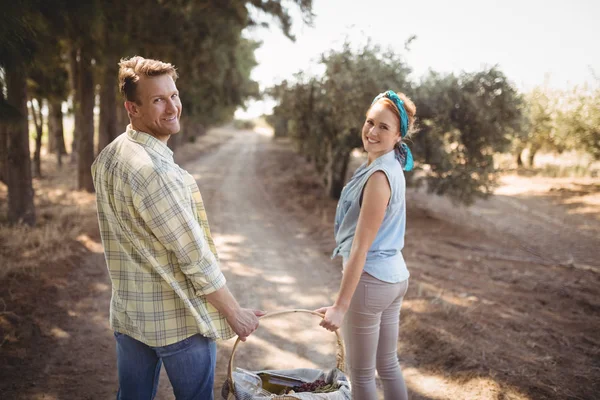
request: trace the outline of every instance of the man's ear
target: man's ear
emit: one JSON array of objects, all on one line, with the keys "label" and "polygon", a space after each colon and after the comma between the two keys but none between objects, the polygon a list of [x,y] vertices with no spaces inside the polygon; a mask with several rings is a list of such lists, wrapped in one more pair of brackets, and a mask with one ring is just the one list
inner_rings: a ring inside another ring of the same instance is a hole
[{"label": "man's ear", "polygon": [[134,116],[136,116],[139,112],[139,110],[135,102],[131,101],[125,101],[124,105],[129,115]]}]

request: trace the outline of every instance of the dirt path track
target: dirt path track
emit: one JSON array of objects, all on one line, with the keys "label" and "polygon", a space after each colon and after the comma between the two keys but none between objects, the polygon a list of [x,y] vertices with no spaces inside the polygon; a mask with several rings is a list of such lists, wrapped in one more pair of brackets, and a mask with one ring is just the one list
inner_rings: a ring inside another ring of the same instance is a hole
[{"label": "dirt path track", "polygon": [[[550,198],[528,195],[502,194],[468,209],[456,207],[446,200],[411,192],[409,202],[408,238],[405,253],[411,272],[411,284],[403,309],[399,353],[413,400],[586,398],[600,390],[597,329],[600,318],[598,259],[598,213],[576,216]],[[339,260],[329,260],[332,243],[330,220],[334,203],[327,199],[317,211],[311,190],[319,191],[313,182],[303,182],[302,159],[265,136],[253,132],[211,131],[221,144],[183,164],[198,180],[229,287],[243,306],[271,311],[296,308],[313,309],[331,302],[340,282]],[[2,296],[20,307],[14,317],[5,312],[21,330],[21,347],[0,349],[0,399],[87,400],[114,399],[117,386],[114,341],[108,322],[110,287],[94,217],[82,221],[90,235],[78,238],[86,255],[77,265],[60,265],[41,269],[33,284],[13,278]],[[331,368],[334,364],[334,336],[319,327],[314,316],[295,316],[265,320],[256,334],[238,348],[235,365],[250,369],[312,367]],[[220,399],[220,389],[226,377],[226,367],[234,340],[219,344],[214,399]],[[173,400],[171,389],[163,368],[157,399]],[[297,199],[306,194],[305,205]]]}]

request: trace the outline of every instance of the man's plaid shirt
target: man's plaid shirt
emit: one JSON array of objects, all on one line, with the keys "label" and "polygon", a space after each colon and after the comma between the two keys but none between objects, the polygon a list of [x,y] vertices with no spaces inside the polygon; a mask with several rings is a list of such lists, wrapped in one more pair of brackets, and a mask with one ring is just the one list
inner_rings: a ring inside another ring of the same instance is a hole
[{"label": "man's plaid shirt", "polygon": [[129,126],[127,130],[102,151],[92,165],[92,173],[95,187],[100,231],[108,269],[112,283],[112,296],[110,308],[110,324],[115,331],[126,334],[150,346],[166,346],[198,333],[213,339],[230,339],[234,333],[222,314],[207,301],[205,296],[225,286],[225,279],[219,267],[217,253],[211,236],[204,206],[198,187],[193,177],[174,163],[172,151],[164,143],[150,135],[136,131]]}]

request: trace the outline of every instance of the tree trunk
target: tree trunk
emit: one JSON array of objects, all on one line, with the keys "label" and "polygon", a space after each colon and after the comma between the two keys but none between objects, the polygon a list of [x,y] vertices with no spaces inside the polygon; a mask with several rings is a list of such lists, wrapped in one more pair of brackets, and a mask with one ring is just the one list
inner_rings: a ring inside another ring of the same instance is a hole
[{"label": "tree trunk", "polygon": [[117,110],[116,105],[117,71],[116,67],[117,63],[116,57],[108,56],[104,63],[105,66],[103,70],[102,85],[100,91],[100,107],[99,130],[99,136],[98,153],[117,137]]},{"label": "tree trunk", "polygon": [[[193,129],[193,123],[191,119],[186,115],[182,115],[180,122],[180,132],[175,135],[181,136],[180,141],[182,143],[186,143],[193,142],[195,139]],[[174,138],[169,139],[173,140]]]},{"label": "tree trunk", "polygon": [[55,135],[53,134],[54,132],[52,128],[51,115],[50,105],[50,101],[48,101],[48,118],[46,122],[47,124],[47,133],[48,131],[47,138],[48,136],[47,145],[47,150],[48,154],[56,154],[57,150],[57,146],[56,139]]},{"label": "tree trunk", "polygon": [[125,132],[126,128],[130,124],[129,116],[125,107],[124,106],[124,99],[120,96],[116,103],[117,126],[117,131],[119,134]]},{"label": "tree trunk", "polygon": [[168,138],[167,146],[175,153],[176,153],[182,142],[182,138],[181,133],[176,133],[178,134],[171,135],[169,139]]},{"label": "tree trunk", "polygon": [[[197,118],[193,118],[183,114],[180,121],[181,125],[181,131],[175,135],[180,136],[178,142],[182,144],[188,143],[192,143],[196,142],[197,138],[204,135],[208,132],[205,127]],[[169,139],[171,140],[175,138]]]},{"label": "tree trunk", "polygon": [[276,118],[274,122],[274,137],[276,138],[283,137],[287,137],[289,133],[288,130],[288,120],[283,118]]},{"label": "tree trunk", "polygon": [[328,161],[325,169],[326,175],[326,189],[328,196],[335,199],[339,199],[342,190],[344,186],[350,155],[350,151],[340,151],[339,147],[330,144],[328,147]]},{"label": "tree trunk", "polygon": [[35,225],[34,193],[32,183],[27,116],[26,76],[22,67],[18,66],[5,68],[5,78],[7,90],[7,102],[21,114],[17,121],[6,125],[7,141],[7,174],[8,198],[8,218],[10,223],[24,223],[31,226]]},{"label": "tree trunk", "polygon": [[79,118],[80,124],[80,128],[78,136],[78,158],[77,162],[78,166],[78,189],[93,192],[94,188],[91,173],[91,168],[94,158],[94,114],[95,96],[92,63],[92,58],[85,47],[81,49],[79,61],[79,80],[77,97],[79,100],[79,107],[76,113],[76,119]]},{"label": "tree trunk", "polygon": [[62,101],[58,100],[52,100],[48,102],[49,112],[48,124],[49,132],[49,136],[54,138],[53,143],[54,141],[55,152],[57,159],[57,163],[60,168],[62,165],[62,156],[66,154],[66,151],[64,137],[63,120],[62,105]]},{"label": "tree trunk", "polygon": [[517,166],[517,168],[522,168],[524,164],[523,165],[522,153],[525,148],[525,146],[521,144],[518,144],[515,149],[515,153],[514,153]]},{"label": "tree trunk", "polygon": [[[33,119],[36,131],[35,144],[34,156],[33,161],[33,176],[37,178],[42,178],[41,167],[41,147],[43,131],[43,126],[42,101],[37,99],[32,98],[30,101],[31,112]],[[34,104],[34,99],[38,106],[36,111]]]},{"label": "tree trunk", "polygon": [[69,77],[73,102],[74,127],[73,131],[71,147],[71,163],[77,162],[78,154],[78,139],[81,123],[81,118],[79,110],[80,106],[80,101],[79,97],[80,89],[79,87],[80,81],[79,49],[72,45],[69,54]]},{"label": "tree trunk", "polygon": [[196,137],[203,136],[207,134],[207,130],[206,126],[203,123],[197,122],[194,125],[195,138]]},{"label": "tree trunk", "polygon": [[539,146],[535,145],[531,145],[530,148],[528,159],[528,164],[530,168],[534,168],[534,162],[535,156],[539,150],[540,149]]},{"label": "tree trunk", "polygon": [[7,176],[7,170],[6,172],[7,164],[7,129],[5,123],[0,123],[0,182],[7,183],[6,174]]}]

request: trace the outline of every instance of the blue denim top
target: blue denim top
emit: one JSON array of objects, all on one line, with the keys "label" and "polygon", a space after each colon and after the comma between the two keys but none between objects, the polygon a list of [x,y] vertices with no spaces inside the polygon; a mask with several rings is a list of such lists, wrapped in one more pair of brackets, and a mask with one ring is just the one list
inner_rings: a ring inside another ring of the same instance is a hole
[{"label": "blue denim top", "polygon": [[344,266],[349,256],[360,212],[363,190],[370,176],[377,171],[382,171],[386,174],[391,190],[391,197],[382,223],[376,237],[367,254],[364,271],[380,280],[391,283],[403,282],[410,276],[401,252],[404,246],[404,241],[406,222],[405,187],[405,180],[402,167],[396,158],[393,150],[375,159],[369,166],[366,162],[359,167],[343,189],[337,206],[335,220],[334,231],[337,246],[333,252],[332,258],[340,254],[344,259]]}]

